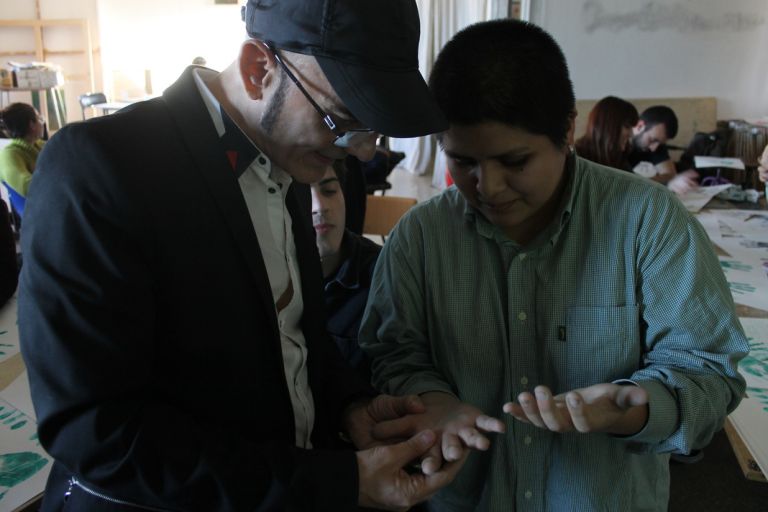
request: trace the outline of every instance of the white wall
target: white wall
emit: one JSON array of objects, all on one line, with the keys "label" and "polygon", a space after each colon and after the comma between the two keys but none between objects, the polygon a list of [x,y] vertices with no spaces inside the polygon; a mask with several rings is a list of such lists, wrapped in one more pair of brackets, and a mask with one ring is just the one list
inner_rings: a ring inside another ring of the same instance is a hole
[{"label": "white wall", "polygon": [[568,60],[577,98],[587,99],[598,98],[611,94],[629,98],[697,96],[715,96],[718,101],[718,119],[737,118],[755,119],[768,116],[768,2],[764,0],[662,0],[643,1],[629,0],[532,0],[532,20],[550,32],[562,46]]},{"label": "white wall", "polygon": [[131,90],[127,83],[133,78],[139,91],[143,91],[145,70],[151,70],[152,93],[159,94],[178,77],[196,56],[203,56],[207,61],[207,66],[221,70],[232,62],[238,54],[240,44],[246,36],[244,25],[240,18],[240,5],[214,4],[214,0],[98,0],[105,83],[105,90],[116,99],[136,95],[137,90]]}]

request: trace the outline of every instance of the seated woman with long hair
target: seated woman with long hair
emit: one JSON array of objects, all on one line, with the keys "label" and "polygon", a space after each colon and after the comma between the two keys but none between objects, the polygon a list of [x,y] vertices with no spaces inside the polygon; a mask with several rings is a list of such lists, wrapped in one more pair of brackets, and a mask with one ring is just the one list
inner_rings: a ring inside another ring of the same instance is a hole
[{"label": "seated woman with long hair", "polygon": [[624,170],[629,170],[629,163],[627,157],[633,127],[637,124],[639,117],[637,109],[630,103],[620,98],[613,96],[607,96],[595,104],[589,114],[585,134],[575,142],[575,147],[579,156],[600,164]]}]

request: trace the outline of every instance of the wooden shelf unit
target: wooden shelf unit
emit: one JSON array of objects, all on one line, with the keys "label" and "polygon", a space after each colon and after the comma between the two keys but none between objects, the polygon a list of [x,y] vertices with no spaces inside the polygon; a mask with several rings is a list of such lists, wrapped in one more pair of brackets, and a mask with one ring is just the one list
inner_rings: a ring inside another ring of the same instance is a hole
[{"label": "wooden shelf unit", "polygon": [[[28,50],[20,50],[4,52],[0,52],[0,57],[33,56],[35,61],[46,62],[49,56],[78,55],[84,55],[87,61],[87,72],[85,77],[91,91],[95,89],[93,47],[89,20],[84,18],[74,19],[34,19],[0,20],[0,28],[28,28],[34,31],[35,48]],[[63,27],[79,27],[85,43],[84,48],[72,50],[56,50],[46,49],[43,43],[43,30],[48,27]],[[70,75],[80,77],[81,75]]]}]

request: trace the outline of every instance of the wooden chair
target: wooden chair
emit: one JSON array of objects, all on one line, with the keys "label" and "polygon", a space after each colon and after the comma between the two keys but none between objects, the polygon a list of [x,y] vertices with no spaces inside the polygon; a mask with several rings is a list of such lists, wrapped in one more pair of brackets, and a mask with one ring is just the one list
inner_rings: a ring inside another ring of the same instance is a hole
[{"label": "wooden chair", "polygon": [[384,241],[401,217],[413,206],[418,202],[415,198],[391,196],[386,196],[368,195],[366,203],[366,211],[363,230],[363,234],[377,235],[381,236]]}]

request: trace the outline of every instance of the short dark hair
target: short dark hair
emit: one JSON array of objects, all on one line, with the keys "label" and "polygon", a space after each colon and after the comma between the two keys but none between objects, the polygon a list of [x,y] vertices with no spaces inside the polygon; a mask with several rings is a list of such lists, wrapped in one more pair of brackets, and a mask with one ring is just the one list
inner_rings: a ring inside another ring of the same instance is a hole
[{"label": "short dark hair", "polygon": [[558,147],[565,145],[575,107],[573,88],[564,54],[554,39],[541,28],[530,23],[511,19],[504,19],[475,24],[459,32],[441,51],[437,58],[429,80],[429,85],[449,123],[464,124],[475,124],[487,121],[497,121],[524,129],[532,133],[546,136]]},{"label": "short dark hair", "polygon": [[38,120],[38,115],[35,109],[31,105],[24,103],[12,103],[6,108],[0,111],[0,123],[5,129],[11,138],[23,138],[27,136],[30,131],[30,123]]},{"label": "short dark hair", "polygon": [[678,129],[678,119],[674,112],[670,107],[662,105],[658,105],[647,108],[641,113],[640,118],[645,123],[646,129],[650,128],[658,124],[664,124],[666,128],[667,138],[672,139],[677,135]]}]

